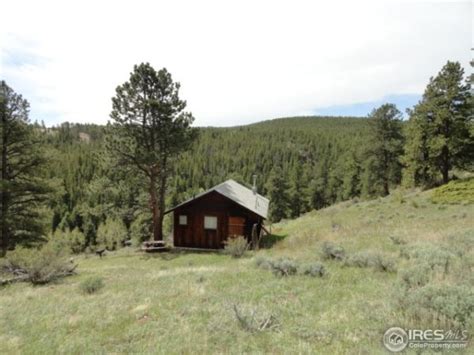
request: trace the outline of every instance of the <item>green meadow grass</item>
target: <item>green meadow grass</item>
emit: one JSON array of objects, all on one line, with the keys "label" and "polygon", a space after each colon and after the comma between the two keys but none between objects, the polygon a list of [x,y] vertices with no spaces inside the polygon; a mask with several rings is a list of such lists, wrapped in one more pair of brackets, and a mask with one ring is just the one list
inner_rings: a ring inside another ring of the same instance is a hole
[{"label": "green meadow grass", "polygon": [[474,176],[466,179],[454,181],[451,182],[434,190],[432,198],[432,201],[436,203],[454,204],[459,203],[469,204],[470,203],[474,203]]},{"label": "green meadow grass", "polygon": [[[55,283],[36,287],[23,282],[0,288],[0,353],[180,353],[335,353],[362,354],[385,353],[381,340],[385,330],[392,326],[417,326],[416,321],[400,313],[393,300],[398,290],[398,273],[385,273],[369,268],[343,267],[341,262],[321,259],[322,242],[329,241],[343,246],[348,254],[360,251],[381,252],[396,259],[399,271],[412,262],[399,257],[401,246],[392,242],[391,236],[410,244],[423,243],[448,246],[453,236],[474,232],[474,204],[432,204],[432,192],[407,191],[394,193],[386,198],[363,202],[349,201],[272,226],[272,233],[280,237],[274,246],[239,259],[218,253],[171,253],[146,255],[131,249],[124,249],[101,258],[85,255],[77,257],[78,274]],[[323,263],[329,273],[323,278],[305,276],[275,277],[270,271],[255,267],[255,256],[272,258],[287,257],[302,263],[316,261]],[[241,327],[234,314],[234,305],[247,314],[263,319],[272,314],[278,324],[273,330],[250,332]],[[80,284],[90,277],[101,277],[105,286],[92,295],[81,292]],[[473,285],[472,278],[467,275],[462,281]],[[469,326],[472,334],[472,320]]]}]

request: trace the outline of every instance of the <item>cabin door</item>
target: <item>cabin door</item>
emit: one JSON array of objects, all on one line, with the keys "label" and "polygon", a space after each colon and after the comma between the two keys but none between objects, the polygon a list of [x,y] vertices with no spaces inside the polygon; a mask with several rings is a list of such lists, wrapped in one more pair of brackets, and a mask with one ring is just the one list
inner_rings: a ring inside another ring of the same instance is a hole
[{"label": "cabin door", "polygon": [[228,225],[228,235],[229,237],[238,236],[244,236],[245,234],[245,218],[241,217],[235,217],[229,216]]},{"label": "cabin door", "polygon": [[197,247],[209,249],[214,249],[219,248],[219,235],[220,235],[219,231],[220,225],[219,221],[221,221],[220,216],[216,215],[204,215],[204,232],[203,239],[200,240],[196,246]]}]

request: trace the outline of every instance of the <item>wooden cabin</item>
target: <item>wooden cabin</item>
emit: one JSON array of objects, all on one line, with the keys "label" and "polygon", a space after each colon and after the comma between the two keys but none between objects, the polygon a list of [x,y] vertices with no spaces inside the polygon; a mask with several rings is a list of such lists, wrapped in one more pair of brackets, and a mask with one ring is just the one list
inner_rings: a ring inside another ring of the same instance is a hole
[{"label": "wooden cabin", "polygon": [[228,180],[172,208],[164,213],[174,212],[173,234],[174,246],[184,248],[215,249],[223,248],[227,238],[238,235],[245,236],[250,243],[252,235],[252,230],[255,226],[259,233],[263,222],[267,217],[268,212],[269,200],[257,193],[255,188],[250,189],[232,180]]}]

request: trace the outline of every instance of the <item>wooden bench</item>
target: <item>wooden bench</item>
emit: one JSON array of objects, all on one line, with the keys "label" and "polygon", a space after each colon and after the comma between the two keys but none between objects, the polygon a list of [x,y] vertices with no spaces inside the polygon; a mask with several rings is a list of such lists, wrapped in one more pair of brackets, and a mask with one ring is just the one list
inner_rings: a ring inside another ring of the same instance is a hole
[{"label": "wooden bench", "polygon": [[158,252],[167,251],[170,249],[169,248],[164,241],[147,241],[142,243],[142,245],[141,250],[147,252]]}]

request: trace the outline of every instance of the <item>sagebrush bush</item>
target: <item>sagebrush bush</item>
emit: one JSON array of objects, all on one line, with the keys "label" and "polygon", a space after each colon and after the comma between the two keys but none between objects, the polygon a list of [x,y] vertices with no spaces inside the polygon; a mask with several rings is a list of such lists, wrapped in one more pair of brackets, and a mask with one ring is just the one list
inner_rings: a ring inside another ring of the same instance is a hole
[{"label": "sagebrush bush", "polygon": [[257,256],[255,259],[255,265],[260,268],[265,269],[270,269],[271,267],[271,259],[269,259],[263,256]]},{"label": "sagebrush bush", "polygon": [[82,292],[86,294],[92,294],[97,292],[104,287],[104,283],[102,278],[98,277],[89,277],[80,283],[79,287]]},{"label": "sagebrush bush", "polygon": [[396,265],[394,259],[388,256],[377,253],[363,251],[361,252],[355,253],[345,258],[343,265],[349,267],[358,267],[362,268],[371,267],[379,271],[388,272],[392,272],[396,271]]},{"label": "sagebrush bush", "polygon": [[363,251],[364,252],[360,252],[352,254],[346,257],[343,264],[344,266],[357,267],[363,268],[366,267],[370,267],[372,262],[373,262],[373,256],[371,253]]},{"label": "sagebrush bush", "polygon": [[445,248],[438,246],[430,244],[420,244],[416,245],[408,245],[400,251],[402,256],[408,259],[416,259],[418,263],[424,263],[430,266],[433,270],[436,268],[441,268],[445,273],[449,273],[449,268],[452,258],[456,256],[451,252]]},{"label": "sagebrush bush", "polygon": [[372,265],[376,270],[384,272],[395,272],[396,270],[396,263],[394,259],[388,256],[379,254],[375,254],[374,258],[373,265]]},{"label": "sagebrush bush", "polygon": [[400,306],[412,317],[419,322],[442,323],[450,325],[454,327],[465,326],[472,320],[474,309],[474,292],[473,288],[466,285],[436,285],[429,284],[419,288],[412,289],[406,292],[403,298],[400,298]]},{"label": "sagebrush bush", "polygon": [[411,206],[415,208],[419,208],[419,207],[418,203],[414,200],[412,200],[410,204],[411,204]]},{"label": "sagebrush bush", "polygon": [[390,236],[389,235],[389,239],[396,245],[404,245],[408,242],[406,240],[400,237],[396,236],[392,236],[394,235]]},{"label": "sagebrush bush", "polygon": [[76,266],[66,253],[51,243],[47,243],[39,249],[18,247],[13,251],[8,253],[0,266],[4,272],[13,275],[21,281],[31,282],[33,284],[45,284],[63,277],[73,274]]},{"label": "sagebrush bush", "polygon": [[280,258],[278,259],[269,261],[268,265],[273,274],[277,276],[288,276],[297,274],[298,269],[298,265],[296,261],[293,260],[288,258]]},{"label": "sagebrush bush", "polygon": [[270,259],[260,256],[255,259],[255,264],[260,268],[272,271],[273,274],[279,277],[296,275],[297,274],[310,276],[315,277],[323,277],[327,273],[325,268],[323,264],[317,262],[309,263],[301,265],[296,261],[292,259],[283,257],[278,259]]},{"label": "sagebrush bush", "polygon": [[345,256],[345,251],[343,247],[338,245],[336,245],[330,242],[324,242],[321,250],[323,259],[343,260]]},{"label": "sagebrush bush", "polygon": [[407,289],[415,288],[425,286],[430,281],[431,277],[432,270],[428,265],[424,264],[419,264],[410,267],[404,270],[400,274],[400,276],[403,286]]},{"label": "sagebrush bush", "polygon": [[447,244],[450,251],[454,254],[462,258],[470,253],[474,248],[474,229],[466,232],[459,234],[452,235],[447,238]]},{"label": "sagebrush bush", "polygon": [[299,273],[303,275],[306,275],[314,277],[322,277],[326,275],[326,270],[323,264],[319,263],[309,263],[311,264],[306,264],[301,266],[299,269]]},{"label": "sagebrush bush", "polygon": [[238,236],[234,237],[231,237],[226,240],[224,249],[225,253],[237,258],[238,257],[242,257],[249,248],[249,244],[247,240],[244,236]]}]

